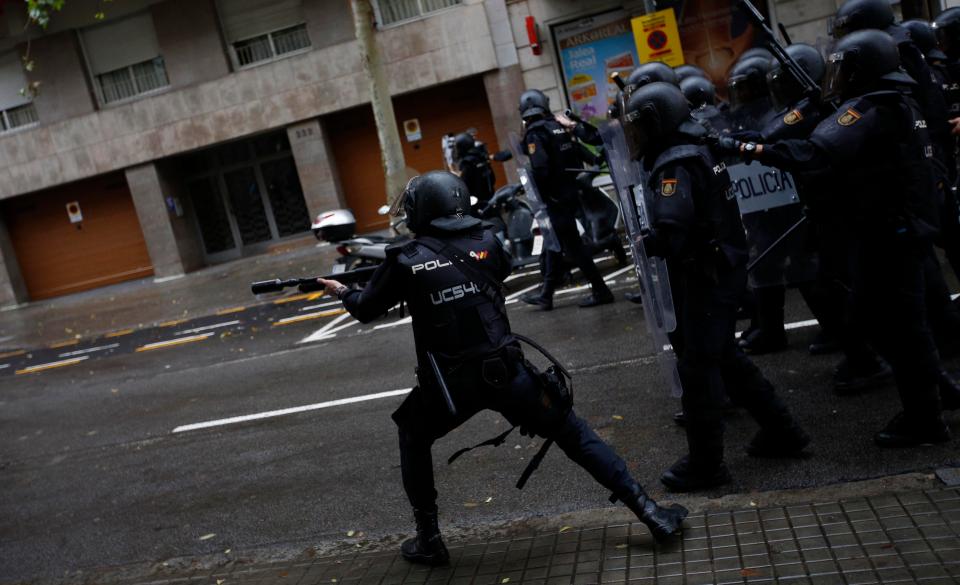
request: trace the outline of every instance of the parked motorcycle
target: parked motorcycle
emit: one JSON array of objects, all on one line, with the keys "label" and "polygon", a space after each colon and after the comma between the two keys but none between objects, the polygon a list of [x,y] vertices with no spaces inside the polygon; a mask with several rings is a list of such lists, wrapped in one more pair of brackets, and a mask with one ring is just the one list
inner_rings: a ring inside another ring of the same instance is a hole
[{"label": "parked motorcycle", "polygon": [[[406,226],[406,221],[404,217],[391,218],[390,225],[391,235],[355,235],[356,219],[352,212],[346,208],[319,213],[312,226],[315,235],[319,240],[329,242],[336,245],[336,249],[340,256],[336,261],[332,269],[333,275],[366,267],[380,265],[386,258],[386,248],[390,245],[410,238],[410,233]],[[390,207],[385,205],[378,210],[379,215],[389,215]]]},{"label": "parked motorcycle", "polygon": [[518,183],[507,185],[497,190],[487,204],[477,210],[477,216],[495,226],[495,231],[503,241],[505,247],[513,257],[514,268],[537,262],[539,252],[536,245],[539,235],[535,233],[535,222],[532,211],[528,203],[520,197],[523,193],[523,187]]}]

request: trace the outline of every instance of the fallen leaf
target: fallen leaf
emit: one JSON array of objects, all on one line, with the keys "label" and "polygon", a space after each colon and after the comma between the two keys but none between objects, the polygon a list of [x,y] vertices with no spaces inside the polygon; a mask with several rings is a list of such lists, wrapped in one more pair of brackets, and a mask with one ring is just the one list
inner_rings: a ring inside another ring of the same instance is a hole
[{"label": "fallen leaf", "polygon": [[117,388],[112,388],[111,391],[113,394],[117,394],[119,391],[119,389]]},{"label": "fallen leaf", "polygon": [[350,530],[347,532],[347,536],[349,537],[353,537],[355,535],[355,531],[354,530]]},{"label": "fallen leaf", "polygon": [[508,577],[506,577],[501,580],[501,584],[505,584],[510,582],[510,578]]},{"label": "fallen leaf", "polygon": [[215,537],[217,535],[214,533],[210,533],[200,537],[199,540],[203,541],[211,539]]},{"label": "fallen leaf", "polygon": [[623,417],[620,415],[614,415],[611,417],[615,420],[623,420]]},{"label": "fallen leaf", "polygon": [[227,549],[223,552],[226,554],[230,554],[232,550],[233,549]]},{"label": "fallen leaf", "polygon": [[570,526],[564,526],[560,529],[559,533],[564,533],[572,529],[574,527]]},{"label": "fallen leaf", "polygon": [[750,506],[755,507],[757,507],[757,503],[753,501],[750,501]]},{"label": "fallen leaf", "polygon": [[619,544],[614,548],[619,549],[624,549],[628,547],[628,544],[622,543],[623,544]]},{"label": "fallen leaf", "polygon": [[216,585],[221,585],[227,580],[223,579],[217,579],[216,581]]},{"label": "fallen leaf", "polygon": [[474,502],[466,502],[465,504],[464,502],[464,507],[469,508],[474,508],[478,506],[478,504]]},{"label": "fallen leaf", "polygon": [[492,501],[492,497],[488,497],[487,499],[486,497],[485,503],[490,503]]},{"label": "fallen leaf", "polygon": [[750,568],[745,568],[740,570],[740,575],[744,577],[756,577],[762,575],[758,570]]},{"label": "fallen leaf", "polygon": [[289,572],[285,570],[283,572],[282,570],[279,574],[280,577],[287,577],[289,574]]}]

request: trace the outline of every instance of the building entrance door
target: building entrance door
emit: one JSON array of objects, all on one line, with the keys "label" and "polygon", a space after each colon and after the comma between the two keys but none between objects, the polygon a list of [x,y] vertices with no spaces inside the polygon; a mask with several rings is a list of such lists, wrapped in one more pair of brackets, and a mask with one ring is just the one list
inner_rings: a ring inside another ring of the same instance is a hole
[{"label": "building entrance door", "polygon": [[270,242],[310,230],[310,220],[299,179],[286,137],[286,132],[282,132],[222,146],[215,152],[198,153],[188,164],[194,169],[200,166],[205,170],[187,181],[187,189],[203,243],[206,260],[210,263],[219,263],[262,251]]}]

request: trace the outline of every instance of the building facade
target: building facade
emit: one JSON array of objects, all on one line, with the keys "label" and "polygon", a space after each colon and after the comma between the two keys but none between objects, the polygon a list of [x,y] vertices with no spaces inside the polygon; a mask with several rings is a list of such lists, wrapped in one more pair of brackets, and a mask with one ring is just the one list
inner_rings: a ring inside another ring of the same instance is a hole
[{"label": "building facade", "polygon": [[[97,0],[70,0],[45,31],[26,29],[23,1],[0,2],[0,306],[65,294],[137,278],[173,279],[200,267],[263,252],[278,241],[303,234],[319,210],[352,207],[361,232],[385,226],[375,210],[387,201],[375,126],[348,0],[129,0],[107,4],[106,19],[96,19]],[[545,90],[555,110],[588,108],[591,97],[605,94],[608,72],[637,64],[621,34],[624,20],[644,12],[643,1],[523,0],[373,0],[377,43],[387,72],[409,174],[443,167],[441,136],[471,128],[494,149],[509,146],[509,133],[521,131],[516,102],[526,88]],[[764,8],[799,40],[823,38],[836,0],[777,0]],[[591,41],[598,27],[611,39],[594,78],[572,71],[584,63],[578,43]],[[730,13],[730,0],[671,2],[682,16]],[[26,72],[20,56],[28,51],[35,66]],[[39,81],[36,96],[20,91]]]}]

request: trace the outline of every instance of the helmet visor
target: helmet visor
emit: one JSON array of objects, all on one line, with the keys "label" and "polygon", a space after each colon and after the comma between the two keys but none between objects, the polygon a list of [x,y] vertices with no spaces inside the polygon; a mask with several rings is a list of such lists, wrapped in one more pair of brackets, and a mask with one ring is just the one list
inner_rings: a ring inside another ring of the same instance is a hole
[{"label": "helmet visor", "polygon": [[767,84],[770,97],[775,110],[784,110],[794,105],[801,99],[803,92],[801,85],[797,81],[791,74],[781,68],[773,70],[767,75]]},{"label": "helmet visor", "polygon": [[952,23],[944,26],[940,26],[934,25],[934,29],[937,43],[942,51],[948,55],[954,55],[958,49],[957,42],[958,33],[960,33],[960,24]]},{"label": "helmet visor", "polygon": [[840,52],[836,52],[830,54],[827,60],[823,84],[823,96],[825,101],[831,101],[843,98],[848,83],[847,74],[849,67],[849,60],[845,58],[845,54]]},{"label": "helmet visor", "polygon": [[641,160],[648,150],[650,141],[648,133],[644,127],[641,112],[635,111],[624,115],[621,119],[623,129],[630,158],[637,161]]},{"label": "helmet visor", "polygon": [[731,111],[735,111],[740,108],[757,100],[766,97],[767,91],[762,76],[756,75],[745,75],[743,76],[736,76],[731,78],[728,85],[728,92]]}]

